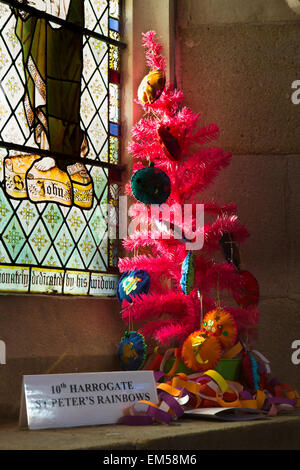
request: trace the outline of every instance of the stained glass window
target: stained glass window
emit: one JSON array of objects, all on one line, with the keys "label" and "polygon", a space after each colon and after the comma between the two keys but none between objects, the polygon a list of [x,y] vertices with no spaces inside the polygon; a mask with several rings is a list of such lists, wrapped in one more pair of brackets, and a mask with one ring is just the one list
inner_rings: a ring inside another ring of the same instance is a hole
[{"label": "stained glass window", "polygon": [[111,227],[117,225],[118,185],[122,168],[119,160],[120,146],[120,56],[123,45],[120,39],[120,0],[64,0],[0,1],[0,291],[86,295],[114,295],[117,281],[117,267],[118,243],[111,233]]}]

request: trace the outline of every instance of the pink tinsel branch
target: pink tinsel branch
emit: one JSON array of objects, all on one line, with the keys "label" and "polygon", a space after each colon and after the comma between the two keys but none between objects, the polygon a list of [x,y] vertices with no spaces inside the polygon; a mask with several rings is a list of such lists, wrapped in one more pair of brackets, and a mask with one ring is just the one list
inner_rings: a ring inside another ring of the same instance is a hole
[{"label": "pink tinsel branch", "polygon": [[217,149],[209,148],[190,156],[177,172],[177,176],[181,183],[181,192],[183,201],[187,201],[194,197],[196,193],[199,193],[209,186],[216,177],[222,168],[224,168],[229,165],[231,157],[230,153],[224,154],[221,149]]},{"label": "pink tinsel branch", "polygon": [[245,227],[241,224],[239,224],[238,219],[236,215],[229,216],[223,215],[222,217],[218,217],[214,223],[210,225],[205,225],[204,234],[205,239],[204,246],[207,250],[215,250],[219,249],[219,241],[222,236],[225,232],[231,233],[234,239],[237,243],[242,242],[249,236],[249,233]]},{"label": "pink tinsel branch", "polygon": [[148,255],[139,255],[132,258],[127,257],[120,259],[118,265],[120,272],[143,269],[149,273],[153,273],[160,274],[165,272],[166,273],[173,269],[174,263],[167,259],[163,257],[155,257]]},{"label": "pink tinsel branch", "polygon": [[198,270],[195,277],[196,283],[202,293],[208,292],[212,289],[219,287],[220,291],[225,290],[230,294],[234,292],[238,292],[242,285],[240,276],[238,276],[234,266],[225,262],[220,264],[215,264],[209,267],[204,271]]},{"label": "pink tinsel branch", "polygon": [[219,135],[219,127],[214,123],[209,124],[209,125],[202,127],[197,130],[193,136],[193,140],[197,142],[200,146],[204,144],[209,143],[214,140],[218,139]]},{"label": "pink tinsel branch", "polygon": [[141,294],[140,297],[135,297],[130,307],[123,312],[124,321],[128,319],[129,315],[133,315],[136,321],[150,320],[148,318],[158,318],[167,316],[168,318],[185,319],[194,315],[195,307],[192,296],[185,296],[182,292],[174,290],[170,290],[167,294],[161,295],[154,292],[147,295]]},{"label": "pink tinsel branch", "polygon": [[145,337],[152,338],[158,343],[163,346],[166,346],[173,342],[177,345],[181,345],[191,331],[191,326],[188,321],[176,322],[172,320],[166,321],[162,321],[152,322],[147,323],[139,330]]},{"label": "pink tinsel branch", "polygon": [[146,55],[146,62],[149,67],[153,69],[165,70],[166,64],[166,59],[161,54],[162,50],[162,46],[159,41],[155,31],[150,31],[142,34],[142,43],[146,50],[145,57]]},{"label": "pink tinsel branch", "polygon": [[153,103],[151,105],[147,104],[143,105],[144,109],[148,111],[154,110],[156,114],[160,114],[164,117],[170,117],[175,116],[179,109],[180,105],[184,99],[184,96],[181,90],[174,89],[174,85],[167,85],[164,89],[159,99],[158,99]]}]

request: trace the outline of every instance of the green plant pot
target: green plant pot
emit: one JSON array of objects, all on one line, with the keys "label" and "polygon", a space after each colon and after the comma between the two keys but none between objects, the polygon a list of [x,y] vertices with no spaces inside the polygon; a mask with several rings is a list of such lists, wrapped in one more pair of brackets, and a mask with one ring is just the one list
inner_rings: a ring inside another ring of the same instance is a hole
[{"label": "green plant pot", "polygon": [[230,359],[221,359],[215,368],[216,371],[220,373],[225,380],[235,381],[239,382],[240,380],[241,371],[242,363],[242,359],[238,358],[232,358]]}]

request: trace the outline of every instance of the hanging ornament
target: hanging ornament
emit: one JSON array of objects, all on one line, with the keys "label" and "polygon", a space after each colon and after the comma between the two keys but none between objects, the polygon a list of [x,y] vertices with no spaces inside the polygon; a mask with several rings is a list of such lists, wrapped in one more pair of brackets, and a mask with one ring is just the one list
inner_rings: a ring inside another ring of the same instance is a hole
[{"label": "hanging ornament", "polygon": [[236,243],[233,238],[232,234],[228,232],[224,232],[219,242],[223,250],[224,255],[227,262],[234,265],[237,271],[239,270],[240,264],[240,256],[238,248]]},{"label": "hanging ornament", "polygon": [[183,291],[185,295],[189,295],[194,286],[195,275],[194,256],[193,252],[189,251],[182,264],[181,277],[180,284]]},{"label": "hanging ornament", "polygon": [[138,296],[141,294],[147,294],[150,288],[150,279],[149,275],[146,271],[142,270],[135,270],[133,271],[127,271],[123,274],[119,280],[116,293],[117,297],[121,304],[125,300],[131,303],[132,301],[132,297]]},{"label": "hanging ornament", "polygon": [[187,367],[195,371],[202,371],[212,369],[217,365],[221,357],[222,351],[221,343],[217,337],[210,335],[204,329],[196,331],[189,335],[183,344],[181,352],[182,358]]},{"label": "hanging ornament", "polygon": [[152,163],[150,167],[145,167],[136,171],[131,178],[131,189],[134,196],[137,200],[146,204],[161,204],[165,202],[168,198],[170,194],[171,190],[171,184],[170,180],[168,176],[165,172],[160,169],[156,167]]},{"label": "hanging ornament", "polygon": [[120,363],[122,370],[136,370],[140,369],[143,365],[145,361],[146,357],[146,351],[147,349],[143,335],[135,331],[130,332],[126,331],[124,337],[122,337],[118,350],[118,355]]},{"label": "hanging ornament", "polygon": [[138,88],[138,100],[145,104],[151,104],[159,98],[165,86],[166,79],[163,70],[152,70],[144,77],[140,84]]},{"label": "hanging ornament", "polygon": [[243,270],[244,271],[239,271],[238,275],[241,276],[241,280],[243,285],[239,291],[240,292],[233,292],[234,299],[240,307],[245,308],[254,307],[258,305],[259,299],[259,284],[255,278],[250,272]]},{"label": "hanging ornament", "polygon": [[161,125],[158,129],[157,131],[158,137],[159,142],[165,154],[169,159],[177,161],[179,159],[181,150],[178,142],[176,138],[172,135],[170,131],[170,127],[168,126]]},{"label": "hanging ornament", "polygon": [[222,308],[219,307],[205,314],[203,321],[203,327],[207,333],[216,336],[219,340],[224,350],[225,350],[232,346],[235,342],[237,338],[237,328],[236,323],[234,319],[231,314]]}]

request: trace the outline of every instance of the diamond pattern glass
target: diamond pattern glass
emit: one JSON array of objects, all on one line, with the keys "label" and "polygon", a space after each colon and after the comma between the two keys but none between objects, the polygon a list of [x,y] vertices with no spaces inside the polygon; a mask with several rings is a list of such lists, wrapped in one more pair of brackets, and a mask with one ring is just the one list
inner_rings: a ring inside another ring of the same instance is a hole
[{"label": "diamond pattern glass", "polygon": [[12,259],[15,260],[23,245],[26,240],[25,236],[16,216],[14,216],[11,220],[4,232],[2,237],[6,247]]},{"label": "diamond pattern glass", "polygon": [[[0,189],[0,270],[7,282],[0,284],[0,291],[36,292],[83,295],[104,295],[95,280],[97,274],[116,278],[113,245],[107,237],[107,205],[111,197],[112,185],[109,180],[108,169],[101,166],[101,162],[115,165],[119,163],[120,109],[120,49],[89,34],[82,35],[82,70],[80,79],[79,116],[79,126],[85,139],[81,145],[81,156],[87,158],[89,162],[75,163],[64,169],[54,164],[55,171],[38,169],[43,158],[32,151],[21,151],[16,146],[24,146],[40,149],[51,150],[51,144],[45,140],[49,127],[47,115],[37,114],[38,124],[34,129],[30,117],[30,102],[26,101],[26,84],[33,82],[36,87],[34,100],[43,110],[43,74],[34,60],[29,72],[24,65],[24,48],[17,34],[17,19],[12,9],[0,0],[0,145]],[[82,0],[84,7],[84,28],[114,40],[120,40],[120,0]],[[7,279],[17,279],[15,273],[23,273],[17,286]],[[51,286],[51,275],[55,281]],[[46,91],[50,84],[46,82]],[[93,287],[89,284],[93,278]]]}]

